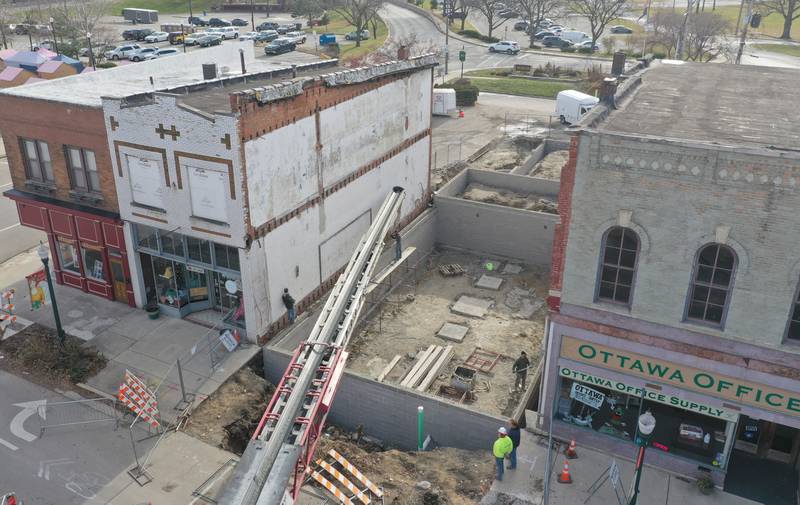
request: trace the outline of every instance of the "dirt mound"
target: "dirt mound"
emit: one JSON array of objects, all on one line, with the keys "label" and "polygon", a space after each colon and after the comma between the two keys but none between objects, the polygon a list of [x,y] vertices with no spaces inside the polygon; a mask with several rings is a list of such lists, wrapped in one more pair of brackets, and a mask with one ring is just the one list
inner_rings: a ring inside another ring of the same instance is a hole
[{"label": "dirt mound", "polygon": [[260,362],[243,368],[233,375],[193,412],[186,427],[186,432],[208,443],[241,455],[254,431],[275,388],[254,370],[260,368]]},{"label": "dirt mound", "polygon": [[539,195],[529,194],[522,194],[507,190],[493,187],[476,183],[470,183],[461,196],[464,199],[500,205],[522,209],[557,214],[557,202]]},{"label": "dirt mound", "polygon": [[560,180],[560,177],[563,166],[567,163],[569,156],[569,150],[558,150],[549,153],[532,168],[530,175],[536,177],[549,179]]},{"label": "dirt mound", "polygon": [[[489,451],[471,451],[449,448],[439,448],[425,452],[405,452],[393,449],[382,451],[374,445],[363,446],[358,444],[347,434],[342,435],[337,429],[329,429],[327,434],[322,438],[317,450],[317,456],[324,455],[331,447],[344,456],[366,476],[385,491],[384,503],[396,505],[462,505],[478,503],[491,485],[494,473],[494,464]],[[430,486],[417,486],[423,481],[429,482]]]}]

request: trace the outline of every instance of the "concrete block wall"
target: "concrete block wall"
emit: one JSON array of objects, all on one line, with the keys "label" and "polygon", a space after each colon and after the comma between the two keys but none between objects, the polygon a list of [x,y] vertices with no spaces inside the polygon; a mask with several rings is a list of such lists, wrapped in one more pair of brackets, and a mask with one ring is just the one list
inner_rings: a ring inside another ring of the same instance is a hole
[{"label": "concrete block wall", "polygon": [[559,194],[559,182],[554,180],[537,178],[524,175],[519,175],[496,171],[467,168],[454,177],[436,192],[436,196],[458,197],[472,182],[523,194],[533,193],[554,198]]},{"label": "concrete block wall", "polygon": [[[352,431],[361,424],[365,434],[389,442],[392,446],[407,450],[417,449],[417,407],[423,405],[425,414],[425,434],[430,435],[436,444],[470,450],[486,450],[487,458],[498,428],[506,423],[504,419],[476,412],[452,403],[388,384],[380,383],[368,378],[346,371],[343,375],[337,394],[328,418],[328,422]],[[263,351],[265,377],[270,383],[277,384],[285,371],[291,355],[266,347]]]},{"label": "concrete block wall", "polygon": [[516,175],[530,175],[535,177],[535,174],[530,173],[536,163],[540,161],[551,152],[559,150],[565,150],[569,149],[569,140],[545,139],[537,148],[533,150],[530,156],[519,166],[511,170],[510,173]]}]

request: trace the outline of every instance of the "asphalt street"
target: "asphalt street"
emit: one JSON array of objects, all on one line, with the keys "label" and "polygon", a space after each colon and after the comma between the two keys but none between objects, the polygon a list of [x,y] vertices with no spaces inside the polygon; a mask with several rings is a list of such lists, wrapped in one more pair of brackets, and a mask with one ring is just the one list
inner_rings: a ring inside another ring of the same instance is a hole
[{"label": "asphalt street", "polygon": [[[20,253],[29,249],[46,239],[45,233],[34,229],[21,226],[19,222],[15,202],[0,195],[0,263],[5,261]],[[12,188],[7,158],[3,155],[0,159],[0,194]]]},{"label": "asphalt street", "polygon": [[[39,439],[40,420],[31,402],[57,402],[70,401],[67,397],[0,370],[0,494],[13,491],[28,505],[79,505],[94,498],[98,491],[120,473],[132,467],[134,460],[128,427],[122,425],[114,431],[114,422],[101,422],[96,424],[48,429]],[[85,407],[69,414],[72,419],[87,418],[94,412]],[[135,435],[139,440],[143,437],[137,428]],[[57,416],[62,411],[51,411],[51,416]],[[144,448],[139,444],[140,451]]]}]

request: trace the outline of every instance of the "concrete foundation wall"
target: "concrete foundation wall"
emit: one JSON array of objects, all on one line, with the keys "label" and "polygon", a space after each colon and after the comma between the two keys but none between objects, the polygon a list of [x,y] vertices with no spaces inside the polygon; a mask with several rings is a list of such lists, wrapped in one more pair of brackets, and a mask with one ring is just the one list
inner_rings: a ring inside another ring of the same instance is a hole
[{"label": "concrete foundation wall", "polygon": [[437,196],[450,196],[455,197],[461,194],[469,184],[476,183],[524,194],[533,193],[554,198],[558,197],[559,182],[553,180],[493,171],[468,168],[457,175],[436,192]]},{"label": "concrete foundation wall", "polygon": [[511,170],[510,173],[516,175],[527,175],[536,176],[530,173],[536,163],[540,161],[549,154],[554,151],[561,150],[569,150],[569,141],[565,140],[545,139],[543,143],[539,145],[521,165]]},{"label": "concrete foundation wall", "polygon": [[[430,435],[437,445],[473,450],[485,450],[488,456],[498,427],[505,425],[505,420],[472,411],[454,404],[391,385],[377,382],[350,372],[345,372],[327,422],[353,431],[361,424],[365,434],[383,440],[400,449],[412,450],[417,448],[417,407],[423,405],[425,414],[425,436]],[[290,359],[288,354],[264,347],[264,371],[266,379],[276,385],[282,376]]]}]

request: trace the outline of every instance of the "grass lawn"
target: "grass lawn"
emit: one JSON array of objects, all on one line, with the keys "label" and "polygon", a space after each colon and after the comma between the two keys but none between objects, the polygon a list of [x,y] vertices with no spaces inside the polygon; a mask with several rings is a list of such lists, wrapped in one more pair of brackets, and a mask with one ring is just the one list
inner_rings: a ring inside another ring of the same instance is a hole
[{"label": "grass lawn", "polygon": [[[382,19],[377,22],[377,33],[372,33],[372,29],[371,22],[367,27],[370,31],[370,39],[361,41],[360,47],[356,47],[354,43],[340,44],[341,50],[339,58],[343,60],[358,58],[376,50],[382,46],[388,36],[388,29]],[[332,11],[328,11],[328,16],[330,20],[329,24],[317,28],[317,33],[333,33],[337,35],[337,40],[343,41],[346,34],[356,30],[339,14]]]},{"label": "grass lawn", "polygon": [[[778,37],[782,34],[783,28],[783,19],[779,14],[774,13],[762,18],[760,27],[756,29],[748,29],[748,35],[754,35],[759,33],[767,36]],[[720,6],[714,11],[726,18],[729,21],[731,33],[735,31],[740,7],[732,5],[727,6]],[[793,25],[791,33],[792,38],[796,38],[800,37],[800,24],[796,21]],[[708,1],[706,5],[708,12]],[[743,15],[746,15],[746,9]]]},{"label": "grass lawn", "polygon": [[[169,14],[180,13],[188,13],[189,9],[187,0],[136,0],[134,3],[129,0],[116,0],[111,5],[109,9],[109,13],[115,15],[120,15],[122,9],[126,7],[131,7],[157,10],[161,13]],[[192,0],[192,7],[193,13],[197,16],[202,16],[202,11],[205,10],[211,15],[211,5],[218,3],[217,0]]]},{"label": "grass lawn", "polygon": [[751,47],[761,50],[773,52],[796,57],[800,57],[800,45],[767,44],[756,44]]},{"label": "grass lawn", "polygon": [[482,92],[486,92],[515,95],[536,97],[555,98],[558,92],[568,89],[581,89],[582,85],[578,84],[514,78],[492,78],[470,77],[471,82],[477,86]]}]

